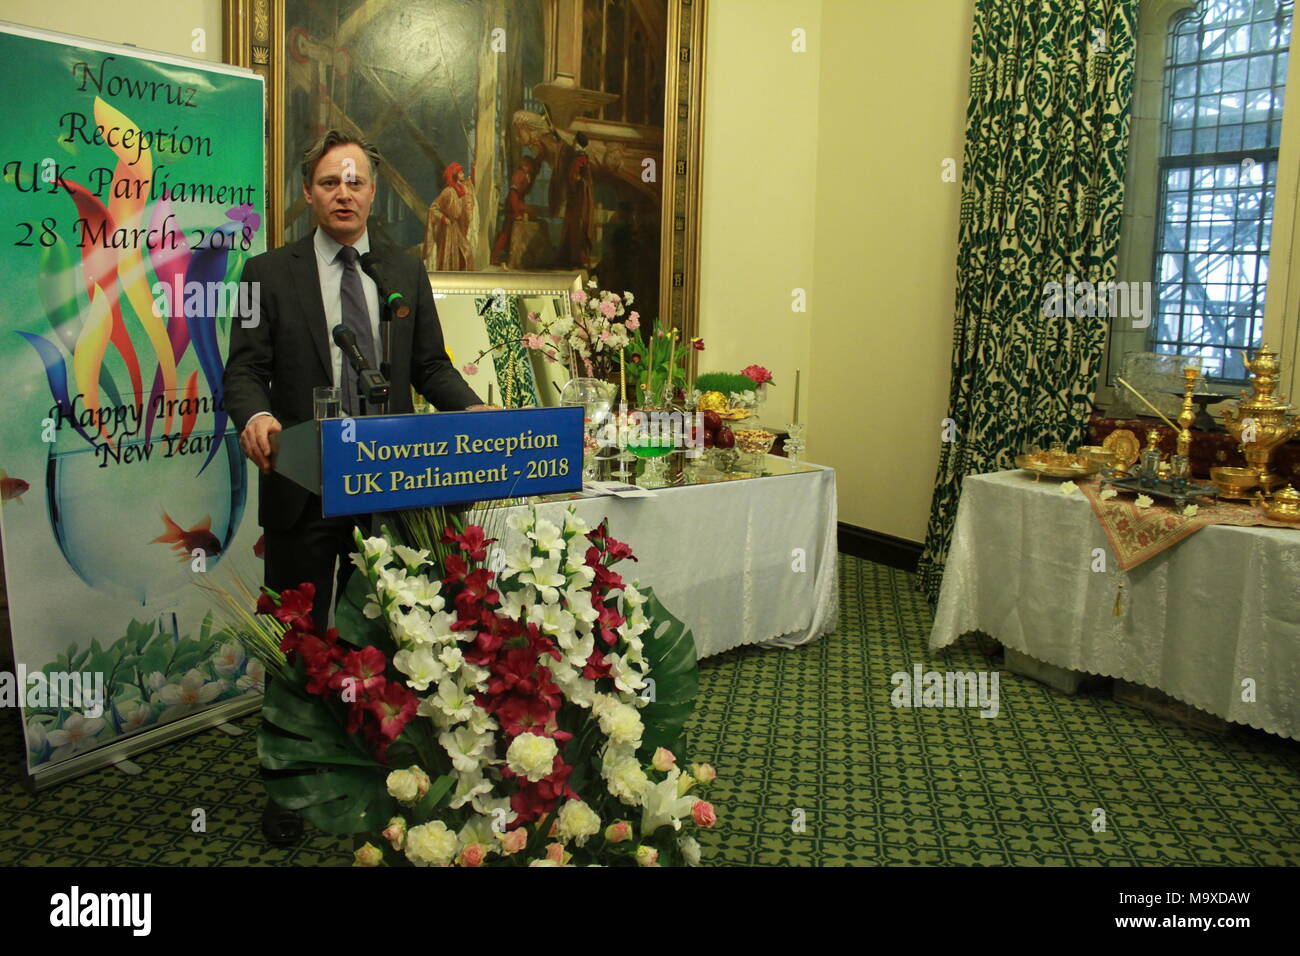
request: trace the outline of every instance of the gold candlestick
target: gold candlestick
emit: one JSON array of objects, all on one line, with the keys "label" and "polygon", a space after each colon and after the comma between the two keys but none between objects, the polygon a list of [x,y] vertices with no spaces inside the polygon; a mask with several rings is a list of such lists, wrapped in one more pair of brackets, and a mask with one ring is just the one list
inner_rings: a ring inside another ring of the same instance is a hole
[{"label": "gold candlestick", "polygon": [[1191,441],[1191,433],[1190,428],[1196,417],[1192,395],[1200,372],[1195,366],[1187,366],[1183,369],[1184,381],[1184,395],[1182,408],[1177,420],[1180,427],[1177,437],[1177,454],[1185,458],[1190,458]]},{"label": "gold candlestick", "polygon": [[626,407],[626,387],[625,364],[625,358],[624,349],[620,348],[619,359],[620,387],[620,403]]}]

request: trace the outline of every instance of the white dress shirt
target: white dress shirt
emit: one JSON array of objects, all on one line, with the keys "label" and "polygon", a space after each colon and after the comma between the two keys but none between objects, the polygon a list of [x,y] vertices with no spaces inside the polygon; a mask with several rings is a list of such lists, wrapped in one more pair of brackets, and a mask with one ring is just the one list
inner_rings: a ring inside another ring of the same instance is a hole
[{"label": "white dress shirt", "polygon": [[[318,226],[313,239],[320,287],[326,322],[326,332],[330,353],[334,387],[341,387],[341,374],[353,374],[350,365],[343,369],[344,357],[341,349],[333,342],[333,329],[342,322],[341,285],[344,265],[338,254],[344,247]],[[358,264],[356,268],[360,276],[378,361],[383,361],[384,357],[379,327],[379,293],[376,285]],[[367,231],[353,246],[360,256],[371,250]],[[250,422],[256,417],[272,414],[267,410],[261,410],[248,417]]]},{"label": "white dress shirt", "polygon": [[[318,227],[314,236],[314,244],[331,358],[335,387],[341,387],[340,373],[353,374],[350,365],[344,369],[345,358],[333,339],[333,329],[342,322],[341,283],[345,267],[339,255],[343,246]],[[379,298],[377,286],[358,264],[357,269],[360,276],[375,346],[377,363],[384,359],[379,327]],[[360,256],[371,250],[367,231],[352,245]]]}]

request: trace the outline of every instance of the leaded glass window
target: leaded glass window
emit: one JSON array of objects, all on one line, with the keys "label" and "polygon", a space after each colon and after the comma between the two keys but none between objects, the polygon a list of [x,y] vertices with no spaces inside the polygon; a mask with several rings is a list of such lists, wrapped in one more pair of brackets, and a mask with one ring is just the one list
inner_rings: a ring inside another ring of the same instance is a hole
[{"label": "leaded glass window", "polygon": [[1170,23],[1164,73],[1165,95],[1160,162],[1160,195],[1154,266],[1156,306],[1149,345],[1152,351],[1200,357],[1208,378],[1225,382],[1245,381],[1244,358],[1261,343],[1285,83],[1294,0],[1200,0],[1196,7]]}]

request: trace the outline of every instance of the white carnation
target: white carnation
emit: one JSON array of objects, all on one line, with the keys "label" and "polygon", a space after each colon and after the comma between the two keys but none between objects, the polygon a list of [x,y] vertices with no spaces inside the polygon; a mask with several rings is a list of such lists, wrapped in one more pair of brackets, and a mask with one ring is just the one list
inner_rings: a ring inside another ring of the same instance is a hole
[{"label": "white carnation", "polygon": [[455,833],[451,832],[443,821],[435,821],[413,827],[407,831],[404,850],[407,857],[415,866],[450,866],[459,850],[459,842]]},{"label": "white carnation", "polygon": [[619,701],[613,697],[605,695],[598,697],[592,709],[598,718],[602,732],[608,737],[614,746],[633,750],[640,746],[643,732],[643,726],[639,713],[632,707]]},{"label": "white carnation", "polygon": [[507,763],[511,770],[533,783],[551,774],[555,757],[558,753],[558,749],[553,739],[530,733],[525,733],[517,736],[508,748],[506,757]]},{"label": "white carnation", "polygon": [[601,828],[601,821],[598,815],[585,803],[580,800],[568,800],[561,808],[558,814],[558,837],[561,842],[573,841],[579,847],[583,846],[589,837],[599,833]]}]

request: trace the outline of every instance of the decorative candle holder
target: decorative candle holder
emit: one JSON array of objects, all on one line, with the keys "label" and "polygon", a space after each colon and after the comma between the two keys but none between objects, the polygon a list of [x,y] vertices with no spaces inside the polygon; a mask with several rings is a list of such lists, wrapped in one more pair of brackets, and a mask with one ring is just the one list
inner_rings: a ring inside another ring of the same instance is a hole
[{"label": "decorative candle holder", "polygon": [[787,436],[784,447],[788,459],[792,462],[800,461],[806,448],[806,423],[792,423],[787,426]]}]

